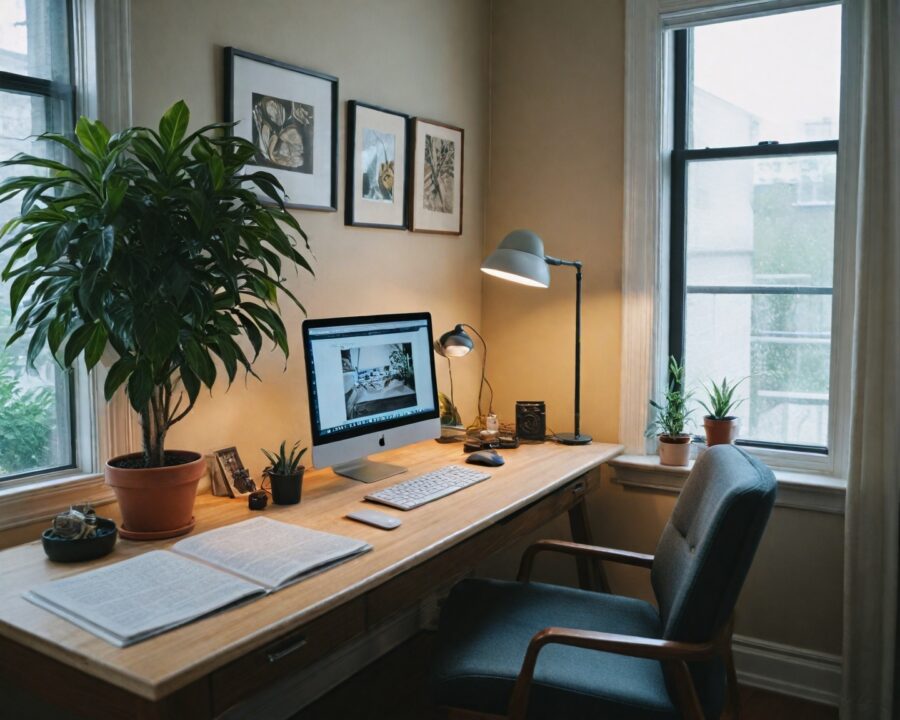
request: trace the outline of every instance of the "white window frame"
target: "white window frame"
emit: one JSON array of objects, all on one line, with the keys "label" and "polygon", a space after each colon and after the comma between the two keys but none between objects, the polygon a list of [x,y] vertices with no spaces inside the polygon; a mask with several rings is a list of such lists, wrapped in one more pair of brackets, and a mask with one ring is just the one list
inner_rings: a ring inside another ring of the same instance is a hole
[{"label": "white window frame", "polygon": [[[625,179],[623,277],[622,388],[620,412],[620,439],[629,455],[646,455],[655,452],[655,442],[644,434],[650,418],[648,399],[657,397],[667,382],[666,371],[668,349],[669,187],[674,105],[672,101],[674,61],[670,30],[836,4],[832,0],[626,0]],[[848,462],[851,362],[855,296],[853,234],[855,223],[856,173],[843,171],[858,160],[859,132],[857,114],[851,111],[858,101],[859,75],[859,44],[857,28],[851,27],[846,5],[857,0],[845,0],[842,21],[841,103],[837,175],[828,447],[828,455],[764,448],[744,448],[775,468],[846,478]]]},{"label": "white window frame", "polygon": [[[73,373],[75,405],[75,468],[33,475],[0,483],[0,531],[44,520],[75,503],[90,502],[98,505],[112,501],[115,497],[103,481],[103,464],[107,458],[133,450],[137,446],[134,416],[123,393],[119,393],[110,403],[106,403],[103,392],[105,369],[98,365],[90,375],[79,361]],[[73,76],[76,89],[75,115],[99,118],[114,131],[131,126],[131,23],[130,0],[73,0],[72,16],[73,60]]]}]

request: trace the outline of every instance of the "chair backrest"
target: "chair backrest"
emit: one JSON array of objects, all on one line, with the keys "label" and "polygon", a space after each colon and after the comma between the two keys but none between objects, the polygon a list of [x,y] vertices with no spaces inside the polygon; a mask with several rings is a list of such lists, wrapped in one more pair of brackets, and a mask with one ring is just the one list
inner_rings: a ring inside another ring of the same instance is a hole
[{"label": "chair backrest", "polygon": [[777,483],[770,469],[733,445],[719,445],[706,450],[696,462],[657,545],[651,577],[663,624],[663,638],[691,642],[708,642],[730,617],[774,504]]}]

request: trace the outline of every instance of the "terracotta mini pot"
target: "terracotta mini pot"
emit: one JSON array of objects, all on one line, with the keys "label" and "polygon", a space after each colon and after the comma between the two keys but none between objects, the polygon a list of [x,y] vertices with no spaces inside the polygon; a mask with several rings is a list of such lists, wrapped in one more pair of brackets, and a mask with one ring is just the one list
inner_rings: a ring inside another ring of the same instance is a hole
[{"label": "terracotta mini pot", "polygon": [[289,505],[299,503],[301,499],[302,485],[302,481],[305,468],[300,468],[296,473],[289,475],[282,475],[270,472],[267,474],[270,481],[273,503],[279,505]]},{"label": "terracotta mini pot", "polygon": [[193,508],[199,481],[206,471],[206,462],[200,453],[188,451],[167,451],[166,455],[178,455],[191,459],[183,464],[154,468],[124,468],[115,466],[117,462],[141,457],[140,453],[119,456],[108,461],[105,468],[106,483],[114,490],[122,515],[123,521],[119,531],[120,537],[136,540],[147,540],[173,537],[190,532],[194,525]]},{"label": "terracotta mini pot", "polygon": [[739,425],[738,417],[732,416],[720,419],[715,419],[709,416],[704,416],[704,424],[707,448],[720,444],[733,444],[737,436]]},{"label": "terracotta mini pot", "polygon": [[674,436],[660,435],[658,438],[658,451],[660,460],[660,464],[671,466],[685,466],[689,465],[690,459],[690,453],[692,438],[690,435],[684,435]]}]

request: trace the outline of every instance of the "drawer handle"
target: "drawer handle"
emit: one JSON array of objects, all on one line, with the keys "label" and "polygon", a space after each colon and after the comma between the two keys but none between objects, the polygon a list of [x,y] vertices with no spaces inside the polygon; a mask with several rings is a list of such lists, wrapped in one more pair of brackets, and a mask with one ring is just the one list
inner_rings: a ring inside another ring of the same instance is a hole
[{"label": "drawer handle", "polygon": [[586,487],[584,480],[579,480],[572,485],[571,489],[573,494],[577,496],[585,493]]},{"label": "drawer handle", "polygon": [[302,648],[307,644],[307,639],[304,637],[300,637],[299,639],[287,646],[281,649],[267,653],[267,658],[269,663],[274,663]]}]

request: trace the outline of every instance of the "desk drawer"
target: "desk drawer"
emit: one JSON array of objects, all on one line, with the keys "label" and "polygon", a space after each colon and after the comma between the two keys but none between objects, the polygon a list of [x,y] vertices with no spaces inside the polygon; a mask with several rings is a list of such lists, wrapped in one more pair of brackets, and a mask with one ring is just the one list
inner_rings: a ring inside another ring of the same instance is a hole
[{"label": "desk drawer", "polygon": [[363,598],[358,598],[269,643],[265,646],[225,666],[211,675],[211,685],[213,712],[217,715],[233,705],[274,682],[325,657],[344,643],[362,633],[365,627],[365,606]]},{"label": "desk drawer", "polygon": [[597,488],[600,482],[599,472],[589,472],[569,482],[530,504],[507,516],[475,535],[446,550],[439,555],[390,580],[366,594],[367,626],[373,628],[392,615],[408,607],[434,591],[436,587],[462,577],[483,559],[501,550],[560,515],[568,511],[583,500],[584,496]]}]

